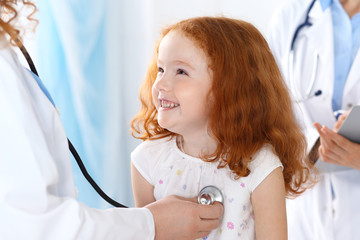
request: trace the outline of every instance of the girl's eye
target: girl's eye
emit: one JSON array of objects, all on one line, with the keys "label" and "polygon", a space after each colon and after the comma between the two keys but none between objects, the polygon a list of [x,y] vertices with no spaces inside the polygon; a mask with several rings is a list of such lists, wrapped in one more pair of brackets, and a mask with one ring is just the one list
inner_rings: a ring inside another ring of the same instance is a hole
[{"label": "girl's eye", "polygon": [[158,67],[158,73],[164,73],[164,69],[160,67]]},{"label": "girl's eye", "polygon": [[177,72],[177,74],[186,75],[188,75],[187,72],[186,72],[182,69],[178,69]]}]

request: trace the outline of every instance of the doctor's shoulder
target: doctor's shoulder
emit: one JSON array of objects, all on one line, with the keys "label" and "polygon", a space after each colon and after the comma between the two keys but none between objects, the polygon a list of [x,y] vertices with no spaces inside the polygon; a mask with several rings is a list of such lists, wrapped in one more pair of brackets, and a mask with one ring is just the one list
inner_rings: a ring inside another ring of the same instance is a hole
[{"label": "doctor's shoulder", "polygon": [[16,59],[16,54],[11,48],[9,44],[2,40],[0,40],[0,73],[3,75],[11,71],[15,72],[16,71],[15,69],[18,65]]},{"label": "doctor's shoulder", "polygon": [[[270,24],[272,28],[285,29],[291,29],[293,25],[297,26],[300,21],[306,16],[307,9],[313,0],[289,0],[287,1],[283,1],[275,10]],[[286,34],[287,33],[282,32],[282,34]]]},{"label": "doctor's shoulder", "polygon": [[266,37],[268,41],[270,47],[274,55],[278,62],[285,56],[287,61],[288,52],[290,51],[292,39],[296,29],[301,21],[302,22],[306,15],[306,10],[311,2],[313,0],[290,0],[288,1],[284,1],[275,9],[270,21]]},{"label": "doctor's shoulder", "polygon": [[25,69],[17,59],[16,53],[11,49],[9,45],[7,46],[9,47],[2,48],[1,46],[0,51],[0,76],[1,84],[6,84],[2,87],[8,86],[6,87],[9,87],[14,84],[18,84],[19,83],[15,80],[23,78],[24,73],[23,72]]}]

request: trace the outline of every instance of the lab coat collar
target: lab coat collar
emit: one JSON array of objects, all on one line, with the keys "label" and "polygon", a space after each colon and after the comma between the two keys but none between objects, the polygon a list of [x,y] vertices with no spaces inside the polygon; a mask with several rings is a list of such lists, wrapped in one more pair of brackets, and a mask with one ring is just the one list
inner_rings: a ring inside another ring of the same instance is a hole
[{"label": "lab coat collar", "polygon": [[319,0],[322,10],[325,11],[333,2],[333,0]]},{"label": "lab coat collar", "polygon": [[[309,13],[310,21],[310,22],[314,23],[317,19],[321,18],[325,15],[323,14],[327,15],[328,10],[329,11],[331,12],[331,9],[327,7],[326,9],[322,9],[321,0],[318,1],[317,0],[312,8]],[[332,0],[323,0],[326,1],[334,1]],[[310,3],[312,1],[309,1],[309,5]]]}]

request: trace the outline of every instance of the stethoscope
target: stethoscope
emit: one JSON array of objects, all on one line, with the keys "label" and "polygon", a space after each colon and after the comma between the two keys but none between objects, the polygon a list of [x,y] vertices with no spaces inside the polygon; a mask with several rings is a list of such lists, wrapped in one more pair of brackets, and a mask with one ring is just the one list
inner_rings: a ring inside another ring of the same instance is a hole
[{"label": "stethoscope", "polygon": [[[108,196],[98,185],[93,179],[90,175],[86,169],[84,164],[75,148],[69,139],[67,137],[69,149],[77,163],[82,173],[86,179],[94,189],[103,199],[114,207],[127,208],[127,206],[119,203]],[[214,202],[219,202],[223,204],[224,200],[221,190],[214,186],[207,186],[202,188],[198,194],[198,204],[208,205],[216,203]],[[31,71],[38,77],[39,77],[38,73],[32,60],[28,52],[20,40],[17,40],[16,44],[17,44],[25,58],[29,66]]]},{"label": "stethoscope", "polygon": [[299,33],[301,29],[307,26],[309,27],[313,25],[312,24],[309,20],[309,14],[314,5],[316,1],[317,0],[313,0],[307,10],[305,21],[296,28],[293,38],[292,38],[290,51],[288,61],[289,76],[290,90],[291,88],[295,97],[295,102],[304,102],[315,96],[319,96],[323,93],[320,89],[312,93],[315,84],[317,71],[318,69],[319,58],[319,54],[317,50],[314,51],[313,60],[314,64],[313,65],[311,76],[308,88],[306,90],[305,95],[302,96],[302,95],[298,93],[296,85],[296,81],[294,71],[294,63],[295,47],[295,43]]},{"label": "stethoscope", "polygon": [[[82,173],[86,179],[94,189],[104,200],[110,204],[115,207],[127,208],[128,207],[124,205],[119,203],[108,196],[97,184],[90,175],[86,169],[77,151],[69,139],[67,137],[69,149],[77,163]],[[32,73],[39,77],[38,73],[34,64],[28,52],[20,40],[17,40],[16,43],[19,48],[24,56],[29,66]],[[49,97],[45,92],[45,95],[49,98]],[[49,99],[50,100],[53,104],[53,101]],[[44,91],[41,87],[40,88]]]}]

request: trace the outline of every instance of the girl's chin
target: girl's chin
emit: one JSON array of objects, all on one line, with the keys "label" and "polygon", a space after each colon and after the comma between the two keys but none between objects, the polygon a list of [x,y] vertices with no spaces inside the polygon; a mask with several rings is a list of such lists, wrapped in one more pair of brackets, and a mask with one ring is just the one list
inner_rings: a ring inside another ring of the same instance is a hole
[{"label": "girl's chin", "polygon": [[181,134],[177,132],[176,128],[173,127],[168,124],[165,123],[161,121],[158,121],[158,122],[160,126],[161,127],[171,132],[178,134]]}]

